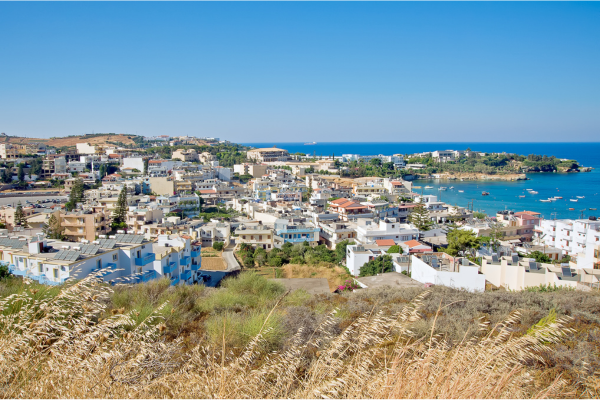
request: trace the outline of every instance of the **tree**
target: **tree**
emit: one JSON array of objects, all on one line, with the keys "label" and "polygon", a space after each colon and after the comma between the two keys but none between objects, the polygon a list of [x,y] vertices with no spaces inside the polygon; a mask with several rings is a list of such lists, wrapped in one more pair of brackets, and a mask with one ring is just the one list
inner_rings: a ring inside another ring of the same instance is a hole
[{"label": "tree", "polygon": [[2,175],[2,181],[7,184],[12,182],[12,173],[10,172],[10,168],[6,167],[3,172]]},{"label": "tree", "polygon": [[403,254],[403,249],[398,245],[393,245],[388,249],[387,253],[390,254],[396,253]]},{"label": "tree", "polygon": [[387,255],[377,256],[374,260],[372,260],[366,263],[360,268],[359,276],[363,277],[368,276],[372,276],[380,273],[393,272],[393,265],[391,256]]},{"label": "tree", "polygon": [[474,212],[473,215],[474,218],[479,219],[484,219],[486,218],[486,214],[481,212]]},{"label": "tree", "polygon": [[84,196],[84,187],[82,179],[77,179],[74,183],[70,192],[68,201],[65,205],[66,211],[71,211],[77,207],[77,204],[83,202]]},{"label": "tree", "polygon": [[473,231],[462,229],[454,229],[447,234],[448,246],[446,250],[447,253],[454,256],[459,255],[469,255],[474,256],[476,250],[480,248],[480,240]]},{"label": "tree", "polygon": [[372,158],[374,159],[371,159],[369,163],[373,166],[380,166],[382,163],[381,159],[377,158]]},{"label": "tree", "polygon": [[335,250],[337,262],[340,263],[344,260],[346,259],[346,253],[348,244],[349,245],[353,245],[356,243],[347,239],[346,239],[337,244]]},{"label": "tree", "polygon": [[148,170],[149,160],[146,158],[144,158],[143,163],[143,174],[146,175],[148,174]]},{"label": "tree", "polygon": [[421,204],[414,208],[408,218],[409,222],[416,226],[420,231],[428,231],[433,223],[430,218],[428,210]]},{"label": "tree", "polygon": [[538,251],[533,251],[527,255],[529,256],[527,257],[534,258],[536,262],[545,263],[551,263],[552,261],[550,257],[546,254],[542,252]]},{"label": "tree", "polygon": [[113,229],[125,228],[126,224],[125,225],[126,220],[126,215],[128,210],[127,203],[127,191],[125,186],[121,191],[117,200],[117,204],[113,214],[113,221],[111,225]]},{"label": "tree", "polygon": [[51,215],[47,223],[43,225],[42,230],[46,237],[52,239],[63,240],[65,237],[63,233],[65,228],[61,226],[60,221],[55,215]]},{"label": "tree", "polygon": [[500,240],[504,237],[505,233],[502,229],[503,225],[499,222],[493,222],[489,224],[491,229],[490,234],[490,244],[493,250],[496,252],[500,245]]},{"label": "tree", "polygon": [[17,175],[19,183],[20,182],[24,182],[25,174],[23,164],[21,163],[20,165],[19,163]]},{"label": "tree", "polygon": [[222,242],[214,242],[212,248],[218,251],[222,251],[224,247],[224,243]]},{"label": "tree", "polygon": [[16,226],[20,226],[24,228],[28,227],[22,207],[21,201],[19,201],[16,208],[14,217],[15,225]]}]

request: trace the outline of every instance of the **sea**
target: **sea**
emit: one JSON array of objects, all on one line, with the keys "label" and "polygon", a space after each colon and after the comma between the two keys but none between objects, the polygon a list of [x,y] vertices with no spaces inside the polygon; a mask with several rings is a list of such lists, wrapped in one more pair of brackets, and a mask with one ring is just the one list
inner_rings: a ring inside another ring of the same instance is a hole
[{"label": "sea", "polygon": [[[600,142],[586,143],[503,143],[429,142],[425,143],[373,142],[321,142],[311,145],[300,143],[271,142],[267,143],[244,143],[244,145],[256,147],[279,147],[294,153],[299,152],[319,156],[340,156],[344,154],[375,155],[410,154],[427,151],[444,150],[464,150],[468,148],[481,152],[504,152],[525,155],[531,154],[544,155],[577,160],[580,165],[595,168],[590,172],[568,173],[527,173],[528,180],[520,181],[454,181],[430,179],[413,181],[413,185],[421,187],[412,190],[419,193],[437,195],[439,200],[448,204],[466,207],[492,215],[501,210],[522,211],[526,210],[540,212],[544,218],[552,219],[600,217],[600,213],[589,208],[600,208]],[[539,201],[560,195],[562,199],[547,203]],[[531,194],[525,189],[532,189],[539,194]],[[490,196],[482,196],[483,191],[489,192]],[[438,190],[445,186],[447,190]],[[424,188],[431,185],[431,189]]]}]

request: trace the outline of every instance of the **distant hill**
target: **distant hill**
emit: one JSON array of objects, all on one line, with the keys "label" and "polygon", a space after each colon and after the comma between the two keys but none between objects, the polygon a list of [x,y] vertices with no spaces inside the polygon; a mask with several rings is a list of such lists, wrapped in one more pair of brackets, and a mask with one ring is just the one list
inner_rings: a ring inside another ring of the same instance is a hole
[{"label": "distant hill", "polygon": [[13,136],[0,136],[0,143],[22,144],[33,143],[42,143],[48,146],[55,147],[75,147],[77,143],[102,144],[121,143],[127,145],[133,145],[136,143],[133,139],[137,137],[136,135],[116,134],[91,134],[86,135],[59,137],[47,139],[37,138],[28,138]]}]

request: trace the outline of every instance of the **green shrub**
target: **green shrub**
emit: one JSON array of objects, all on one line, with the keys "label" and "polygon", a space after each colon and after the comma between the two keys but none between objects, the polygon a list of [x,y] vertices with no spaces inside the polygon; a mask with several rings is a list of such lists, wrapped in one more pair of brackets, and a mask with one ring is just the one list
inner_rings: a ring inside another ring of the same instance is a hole
[{"label": "green shrub", "polygon": [[222,242],[215,242],[212,247],[216,250],[218,251],[222,251],[224,247],[224,243]]}]

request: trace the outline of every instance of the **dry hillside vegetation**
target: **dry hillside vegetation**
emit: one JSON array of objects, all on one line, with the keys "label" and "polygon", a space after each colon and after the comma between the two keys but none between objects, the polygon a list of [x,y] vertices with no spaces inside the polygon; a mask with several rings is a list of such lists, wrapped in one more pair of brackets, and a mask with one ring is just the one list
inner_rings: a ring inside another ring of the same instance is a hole
[{"label": "dry hillside vegetation", "polygon": [[88,136],[74,136],[59,138],[55,138],[48,140],[47,145],[57,147],[75,147],[77,143],[87,143],[91,145],[100,144],[109,144],[109,142],[115,143],[118,142],[123,143],[127,145],[134,145],[135,143],[131,138],[135,137],[131,135],[125,135],[121,134],[119,135],[109,135],[86,137]]},{"label": "dry hillside vegetation", "polygon": [[388,289],[356,292],[346,296],[330,295],[310,296],[301,291],[286,292],[284,288],[253,273],[243,273],[237,278],[226,280],[221,290],[192,286],[170,287],[168,279],[129,287],[108,287],[92,277],[60,287],[49,288],[14,280],[0,282],[0,393],[5,398],[108,398],[482,398],[598,397],[598,381],[592,373],[598,366],[598,315],[600,295],[573,292],[535,293],[486,293],[478,295],[442,288],[429,291]]},{"label": "dry hillside vegetation", "polygon": [[344,281],[350,277],[346,270],[340,267],[327,263],[322,263],[322,265],[310,266],[311,265],[289,264],[282,266],[283,272],[283,278],[326,278],[331,291],[335,291],[339,286],[344,284]]}]

